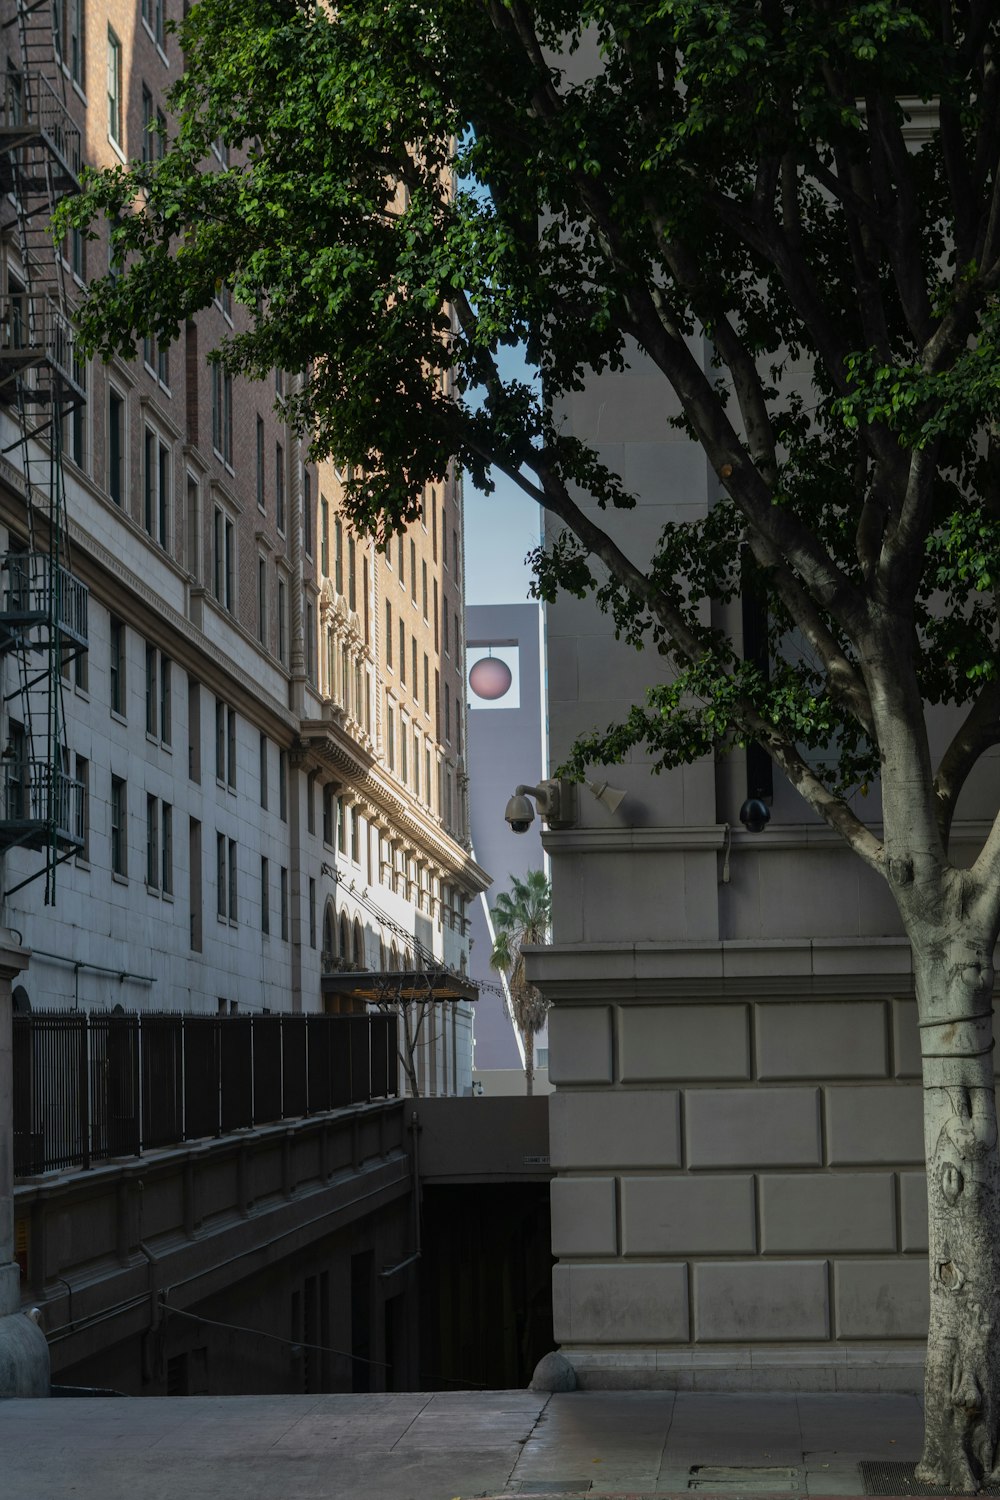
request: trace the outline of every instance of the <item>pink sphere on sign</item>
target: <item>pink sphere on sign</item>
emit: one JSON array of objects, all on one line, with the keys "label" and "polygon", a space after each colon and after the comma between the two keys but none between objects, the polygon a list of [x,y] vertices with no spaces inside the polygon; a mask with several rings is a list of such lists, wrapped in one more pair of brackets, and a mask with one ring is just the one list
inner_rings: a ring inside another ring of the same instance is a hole
[{"label": "pink sphere on sign", "polygon": [[508,692],[512,683],[512,674],[508,665],[500,659],[489,657],[481,659],[474,664],[469,673],[469,685],[478,697],[488,700],[498,700]]}]

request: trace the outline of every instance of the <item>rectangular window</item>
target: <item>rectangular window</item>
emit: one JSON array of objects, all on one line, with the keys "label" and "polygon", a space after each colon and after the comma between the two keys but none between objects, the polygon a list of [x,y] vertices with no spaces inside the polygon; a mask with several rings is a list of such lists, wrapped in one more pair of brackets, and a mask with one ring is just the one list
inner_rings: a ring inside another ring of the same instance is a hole
[{"label": "rectangular window", "polygon": [[256,422],[256,493],[257,505],[262,511],[266,509],[265,494],[265,432],[264,423],[261,417],[257,415]]},{"label": "rectangular window", "polygon": [[451,736],[450,688],[446,682],[444,689],[444,711],[445,737],[446,741],[450,742]]},{"label": "rectangular window", "polygon": [[75,831],[83,843],[77,858],[83,861],[89,861],[90,856],[89,839],[89,760],[78,754],[75,757],[75,779],[77,783],[75,790],[76,802],[75,813]]},{"label": "rectangular window", "polygon": [[415,634],[411,639],[411,687],[414,698],[418,700],[419,692],[418,659],[418,646]]},{"label": "rectangular window", "polygon": [[237,717],[235,709],[227,707],[227,783],[230,789],[235,790],[236,786],[237,746],[237,735],[236,731]]},{"label": "rectangular window", "polygon": [[172,815],[172,805],[163,801],[161,805],[161,890],[165,896],[173,895]]},{"label": "rectangular window", "polygon": [[261,645],[266,647],[267,643],[267,566],[265,557],[258,556],[257,583],[257,605],[258,627],[258,639]]},{"label": "rectangular window", "polygon": [[113,874],[123,878],[127,878],[127,784],[125,780],[112,775],[111,780],[110,815],[111,849],[111,863]]},{"label": "rectangular window", "polygon": [[408,781],[408,752],[409,730],[407,721],[401,714],[400,721],[400,741],[399,748],[400,778],[405,785]]},{"label": "rectangular window", "polygon": [[279,818],[287,823],[288,817],[289,763],[288,752],[282,749],[279,753],[279,763],[278,767],[279,775]]},{"label": "rectangular window", "polygon": [[156,736],[158,720],[158,653],[156,648],[147,643],[145,650],[146,672],[146,735]]},{"label": "rectangular window", "polygon": [[405,579],[404,575],[405,565],[404,555],[405,543],[404,538],[401,533],[397,538],[397,563],[400,587],[405,587]]},{"label": "rectangular window", "polygon": [[215,507],[213,522],[213,593],[218,602],[230,613],[235,612],[235,532],[234,523],[220,507]]},{"label": "rectangular window", "polygon": [[310,947],[315,949],[317,941],[316,896],[316,880],[310,876],[308,887],[309,913],[309,939]]},{"label": "rectangular window", "polygon": [[325,497],[321,497],[320,512],[321,527],[320,532],[320,564],[321,572],[324,577],[329,577],[329,503]]},{"label": "rectangular window", "polygon": [[367,555],[363,555],[362,562],[362,591],[363,613],[363,625],[364,641],[367,646],[370,642],[369,592],[369,564]]},{"label": "rectangular window", "polygon": [[351,809],[351,857],[354,864],[359,864],[361,855],[361,814],[357,807]]},{"label": "rectangular window", "polygon": [[335,566],[334,581],[336,592],[342,596],[344,587],[343,548],[343,525],[339,515],[335,521]]},{"label": "rectangular window", "polygon": [[346,824],[347,806],[344,798],[340,796],[337,800],[337,845],[339,852],[346,853]]},{"label": "rectangular window", "polygon": [[430,683],[429,660],[427,653],[423,654],[423,704],[425,715],[429,716],[430,712]]},{"label": "rectangular window", "polygon": [[277,581],[277,619],[278,641],[278,658],[281,663],[285,664],[287,647],[287,617],[286,586],[284,580],[279,577]]},{"label": "rectangular window", "polygon": [[227,895],[227,864],[226,839],[223,834],[217,832],[217,914],[219,918],[224,920],[227,915],[228,906]]},{"label": "rectangular window", "polygon": [[450,656],[449,621],[449,616],[448,603],[446,598],[442,595],[442,615],[441,619],[442,627],[442,647],[445,654]]},{"label": "rectangular window", "polygon": [[237,844],[235,840],[229,839],[228,844],[228,914],[230,923],[236,923],[238,919],[237,894]]},{"label": "rectangular window", "polygon": [[159,724],[161,742],[165,745],[170,745],[172,741],[172,661],[161,654],[160,659],[160,681]]},{"label": "rectangular window", "polygon": [[84,38],[85,34],[84,17],[85,0],[69,0],[69,58],[71,77],[74,83],[83,88],[85,83],[84,69],[85,65],[84,52]]},{"label": "rectangular window", "polygon": [[351,611],[357,611],[356,567],[356,539],[352,533],[348,538],[348,604]]},{"label": "rectangular window", "polygon": [[308,469],[303,469],[303,541],[305,556],[312,560],[314,547],[314,523],[312,505],[312,490],[311,475]]},{"label": "rectangular window", "polygon": [[387,727],[387,761],[389,770],[394,772],[395,768],[394,719],[394,710],[390,705],[387,709],[386,725]]},{"label": "rectangular window", "polygon": [[322,836],[325,844],[332,846],[334,839],[334,800],[332,786],[324,785],[322,793]]},{"label": "rectangular window", "polygon": [[276,525],[279,532],[285,532],[285,475],[284,452],[281,444],[276,442],[275,449],[276,512]]},{"label": "rectangular window", "polygon": [[420,797],[420,752],[418,732],[414,726],[413,733],[412,756],[413,792],[416,797]]},{"label": "rectangular window", "polygon": [[189,675],[188,681],[188,778],[199,785],[201,780],[201,695],[200,684]]},{"label": "rectangular window", "polygon": [[231,374],[218,363],[213,361],[211,368],[212,440],[215,452],[228,467],[232,468],[233,452],[233,386]]},{"label": "rectangular window", "polygon": [[459,553],[458,534],[457,530],[452,530],[452,536],[453,546],[452,555],[453,559],[452,566],[452,572],[457,582],[459,575]]},{"label": "rectangular window", "polygon": [[157,45],[162,48],[164,40],[164,17],[163,12],[164,0],[142,0],[142,18],[153,35]]},{"label": "rectangular window", "polygon": [[108,408],[108,465],[107,476],[108,492],[112,501],[119,506],[124,505],[125,487],[124,453],[125,449],[125,400],[114,388],[109,387]]},{"label": "rectangular window", "polygon": [[282,940],[287,942],[289,937],[289,896],[288,869],[280,866],[279,879],[279,889],[281,936]]},{"label": "rectangular window", "polygon": [[412,538],[410,541],[410,581],[411,599],[415,604],[417,597],[417,579],[416,556],[416,546],[415,542]]},{"label": "rectangular window", "polygon": [[109,27],[107,37],[107,89],[108,111],[108,133],[111,140],[120,148],[122,144],[122,45],[116,34]]},{"label": "rectangular window", "polygon": [[189,913],[190,945],[192,951],[198,952],[202,951],[202,860],[201,822],[193,817],[189,819]]},{"label": "rectangular window", "polygon": [[304,641],[306,678],[315,686],[317,681],[316,666],[316,631],[315,606],[312,597],[307,593],[304,599]]},{"label": "rectangular window", "polygon": [[124,717],[125,713],[125,704],[126,628],[123,622],[115,616],[110,616],[109,694],[111,711]]},{"label": "rectangular window", "polygon": [[265,811],[268,807],[268,739],[266,733],[260,733],[259,740],[259,769],[260,805]]},{"label": "rectangular window", "polygon": [[437,530],[437,500],[436,493],[432,488],[431,493],[431,523],[430,527],[432,546],[432,553],[433,561],[437,563],[438,557]]},{"label": "rectangular window", "polygon": [[406,642],[405,627],[401,618],[398,625],[399,639],[399,675],[401,683],[405,683],[406,673]]},{"label": "rectangular window", "polygon": [[387,599],[385,606],[386,639],[385,640],[386,662],[387,667],[391,670],[393,665],[392,611],[390,602]]},{"label": "rectangular window", "polygon": [[142,162],[147,163],[153,161],[153,139],[150,130],[155,117],[153,97],[147,86],[143,83],[141,91],[142,129]]},{"label": "rectangular window", "polygon": [[269,897],[269,862],[267,858],[262,856],[260,862],[260,894],[261,916],[261,930],[264,935],[269,934],[270,930]]},{"label": "rectangular window", "polygon": [[429,597],[428,570],[426,561],[422,561],[422,615],[425,621],[429,620]]}]

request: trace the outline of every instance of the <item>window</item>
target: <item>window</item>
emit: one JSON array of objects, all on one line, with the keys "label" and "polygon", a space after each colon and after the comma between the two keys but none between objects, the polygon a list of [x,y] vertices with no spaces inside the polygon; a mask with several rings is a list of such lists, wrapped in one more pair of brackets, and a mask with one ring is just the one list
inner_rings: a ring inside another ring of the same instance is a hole
[{"label": "window", "polygon": [[397,539],[397,558],[399,581],[401,587],[405,587],[404,566],[404,552],[405,544],[403,536],[400,534]]},{"label": "window", "polygon": [[320,564],[321,572],[324,577],[329,577],[329,503],[325,497],[321,497],[320,510],[321,525],[320,530]]},{"label": "window", "polygon": [[287,599],[285,582],[280,576],[277,581],[277,627],[278,633],[277,652],[279,661],[284,664],[286,660],[287,644]]},{"label": "window", "polygon": [[280,819],[287,822],[288,818],[289,757],[287,751],[282,749],[279,753],[279,761],[278,765],[279,815]]},{"label": "window", "polygon": [[367,555],[363,555],[362,561],[363,615],[363,629],[365,645],[369,645],[370,639],[369,596],[369,564]]},{"label": "window", "polygon": [[414,698],[418,700],[419,692],[418,659],[418,646],[415,634],[411,639],[411,687]]},{"label": "window", "polygon": [[215,452],[227,467],[232,467],[233,455],[233,394],[232,375],[217,362],[212,362],[211,368],[212,441]]},{"label": "window", "polygon": [[201,529],[201,522],[199,488],[197,480],[189,474],[186,477],[186,519],[185,523],[186,539],[187,565],[194,581],[201,581],[201,549],[200,545]]},{"label": "window", "polygon": [[399,637],[399,675],[401,683],[405,683],[406,667],[406,642],[405,627],[401,618],[398,625]]},{"label": "window", "polygon": [[110,815],[111,851],[111,863],[113,874],[123,878],[127,878],[127,784],[125,780],[112,775],[111,780]]},{"label": "window", "polygon": [[151,127],[155,118],[153,96],[147,86],[143,83],[141,91],[142,123],[142,160],[147,163],[153,160],[153,139],[151,133]]},{"label": "window", "polygon": [[158,46],[162,49],[164,42],[164,16],[163,12],[165,0],[142,0],[141,12],[143,21],[151,33]]},{"label": "window", "polygon": [[125,450],[125,399],[113,387],[109,387],[108,408],[108,463],[107,478],[108,492],[113,502],[121,507],[124,503],[125,485],[124,454]]},{"label": "window", "polygon": [[343,594],[344,581],[343,572],[343,526],[339,515],[335,521],[335,568],[334,581],[336,592],[341,595]]},{"label": "window", "polygon": [[340,796],[337,800],[337,847],[340,853],[346,853],[346,827],[347,805],[344,798]]},{"label": "window", "polygon": [[259,773],[260,795],[260,807],[266,810],[268,806],[268,739],[266,733],[260,733],[259,740]]},{"label": "window", "polygon": [[108,133],[112,142],[120,148],[122,144],[122,45],[116,34],[109,28],[107,38],[107,89],[108,111]]},{"label": "window", "polygon": [[84,400],[73,407],[64,419],[63,430],[63,450],[77,467],[82,470],[86,468],[88,456],[87,436],[88,432],[86,395],[88,384],[87,362],[74,352],[72,367],[73,379],[84,393]]},{"label": "window", "polygon": [[201,781],[201,687],[192,675],[187,680],[187,774],[192,781]]},{"label": "window", "polygon": [[423,705],[425,714],[429,717],[430,711],[430,683],[429,660],[427,653],[423,654]]},{"label": "window", "polygon": [[305,669],[307,679],[315,686],[317,682],[316,661],[316,622],[314,601],[310,593],[306,592],[304,596],[304,635]]},{"label": "window", "polygon": [[412,770],[413,792],[416,797],[420,797],[420,753],[418,732],[414,726],[413,733],[412,756]]},{"label": "window", "polygon": [[356,864],[360,864],[361,844],[361,814],[357,807],[351,809],[351,859]]},{"label": "window", "polygon": [[308,886],[309,916],[309,939],[310,947],[315,949],[317,944],[316,901],[316,880],[310,876]]},{"label": "window", "polygon": [[236,923],[238,919],[237,898],[237,842],[231,838],[228,842],[228,915],[230,923]]},{"label": "window", "polygon": [[216,697],[215,705],[216,780],[236,790],[236,711]]},{"label": "window", "polygon": [[391,605],[387,599],[385,606],[386,640],[385,638],[386,662],[387,667],[391,670],[393,666],[393,657],[392,614]]},{"label": "window", "polygon": [[146,886],[154,890],[159,888],[160,870],[159,835],[160,812],[158,799],[154,796],[147,796]]},{"label": "window", "polygon": [[172,816],[172,805],[162,801],[161,806],[161,891],[166,896],[171,896],[173,892]]},{"label": "window", "polygon": [[429,600],[428,569],[425,559],[422,563],[422,615],[424,620],[427,621],[429,617]]},{"label": "window", "polygon": [[356,578],[356,540],[352,533],[348,538],[348,604],[351,611],[356,611],[357,605]]},{"label": "window", "polygon": [[437,528],[437,501],[436,492],[432,488],[431,493],[431,524],[430,528],[432,545],[432,557],[436,563],[438,559]]},{"label": "window", "polygon": [[275,450],[276,526],[280,532],[285,532],[285,475],[284,452],[281,444],[276,442]]},{"label": "window", "polygon": [[443,650],[446,655],[450,655],[449,624],[449,615],[447,599],[442,595],[442,644]]},{"label": "window", "polygon": [[391,705],[387,707],[386,725],[387,733],[386,745],[387,749],[387,761],[390,772],[395,770],[394,716],[394,710]]},{"label": "window", "polygon": [[218,602],[230,613],[235,613],[235,524],[221,507],[216,506],[214,511],[213,528],[213,564],[212,575],[213,593]]},{"label": "window", "polygon": [[77,858],[83,861],[89,861],[90,856],[89,843],[89,760],[76,753],[75,760],[75,778],[77,785],[75,789],[76,802],[74,831],[83,843]]},{"label": "window", "polygon": [[260,893],[261,915],[261,932],[266,935],[270,932],[269,891],[269,862],[267,858],[262,856],[260,862]]},{"label": "window", "polygon": [[262,556],[258,556],[257,581],[257,616],[258,638],[261,645],[266,647],[267,643],[267,566],[266,559]]},{"label": "window", "polygon": [[303,541],[305,556],[312,560],[314,548],[314,522],[312,504],[312,490],[311,475],[308,469],[303,469]]},{"label": "window", "polygon": [[444,689],[444,711],[445,739],[450,742],[451,736],[450,688],[446,682]]},{"label": "window", "polygon": [[189,818],[189,877],[190,909],[189,913],[190,945],[192,951],[202,952],[202,861],[201,822],[194,818]]},{"label": "window", "polygon": [[144,526],[147,534],[157,540],[160,546],[167,549],[169,538],[170,460],[170,449],[151,428],[146,427],[144,435]]},{"label": "window", "polygon": [[263,419],[258,415],[256,419],[256,498],[258,506],[263,512],[266,508],[265,493],[265,432]]},{"label": "window", "polygon": [[228,909],[227,892],[227,840],[223,834],[217,832],[217,915],[222,921],[226,919]]},{"label": "window", "polygon": [[323,786],[322,799],[322,836],[325,844],[332,846],[334,841],[334,799],[332,787],[328,784]]},{"label": "window", "polygon": [[157,736],[159,696],[158,691],[158,653],[156,648],[147,643],[145,648],[146,670],[146,734],[152,736]]},{"label": "window", "polygon": [[280,922],[282,940],[287,942],[289,937],[289,894],[288,871],[287,867],[280,867],[279,878]]},{"label": "window", "polygon": [[84,51],[84,15],[86,0],[69,0],[68,7],[69,35],[69,63],[72,81],[82,88],[85,83],[84,68],[85,64]]},{"label": "window", "polygon": [[409,733],[407,720],[401,714],[400,719],[400,737],[399,750],[400,778],[405,785],[408,781],[408,747]]},{"label": "window", "polygon": [[412,538],[410,541],[410,581],[411,599],[415,604],[417,597],[417,579],[416,556],[416,546],[415,542]]},{"label": "window", "polygon": [[115,616],[110,616],[109,694],[111,711],[124,717],[125,713],[125,681],[126,647],[125,624]]}]

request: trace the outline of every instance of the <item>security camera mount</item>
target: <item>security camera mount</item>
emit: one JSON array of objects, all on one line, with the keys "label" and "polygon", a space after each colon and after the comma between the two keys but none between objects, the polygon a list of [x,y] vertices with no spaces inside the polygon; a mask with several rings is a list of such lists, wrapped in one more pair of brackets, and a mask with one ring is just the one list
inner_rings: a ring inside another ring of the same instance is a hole
[{"label": "security camera mount", "polygon": [[515,832],[526,832],[534,814],[526,798],[534,798],[541,818],[548,828],[554,831],[568,830],[576,825],[576,798],[575,785],[568,780],[556,778],[544,779],[537,785],[519,785],[507,805],[506,818]]}]

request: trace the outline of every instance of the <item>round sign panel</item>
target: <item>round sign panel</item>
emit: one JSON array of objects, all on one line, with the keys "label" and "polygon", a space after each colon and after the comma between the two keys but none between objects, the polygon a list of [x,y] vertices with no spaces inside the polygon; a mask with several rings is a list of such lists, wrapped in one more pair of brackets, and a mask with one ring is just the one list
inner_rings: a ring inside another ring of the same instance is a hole
[{"label": "round sign panel", "polygon": [[509,690],[513,680],[511,670],[505,662],[497,658],[487,657],[479,660],[473,665],[469,673],[469,684],[473,692],[480,698],[491,701],[500,700]]}]

